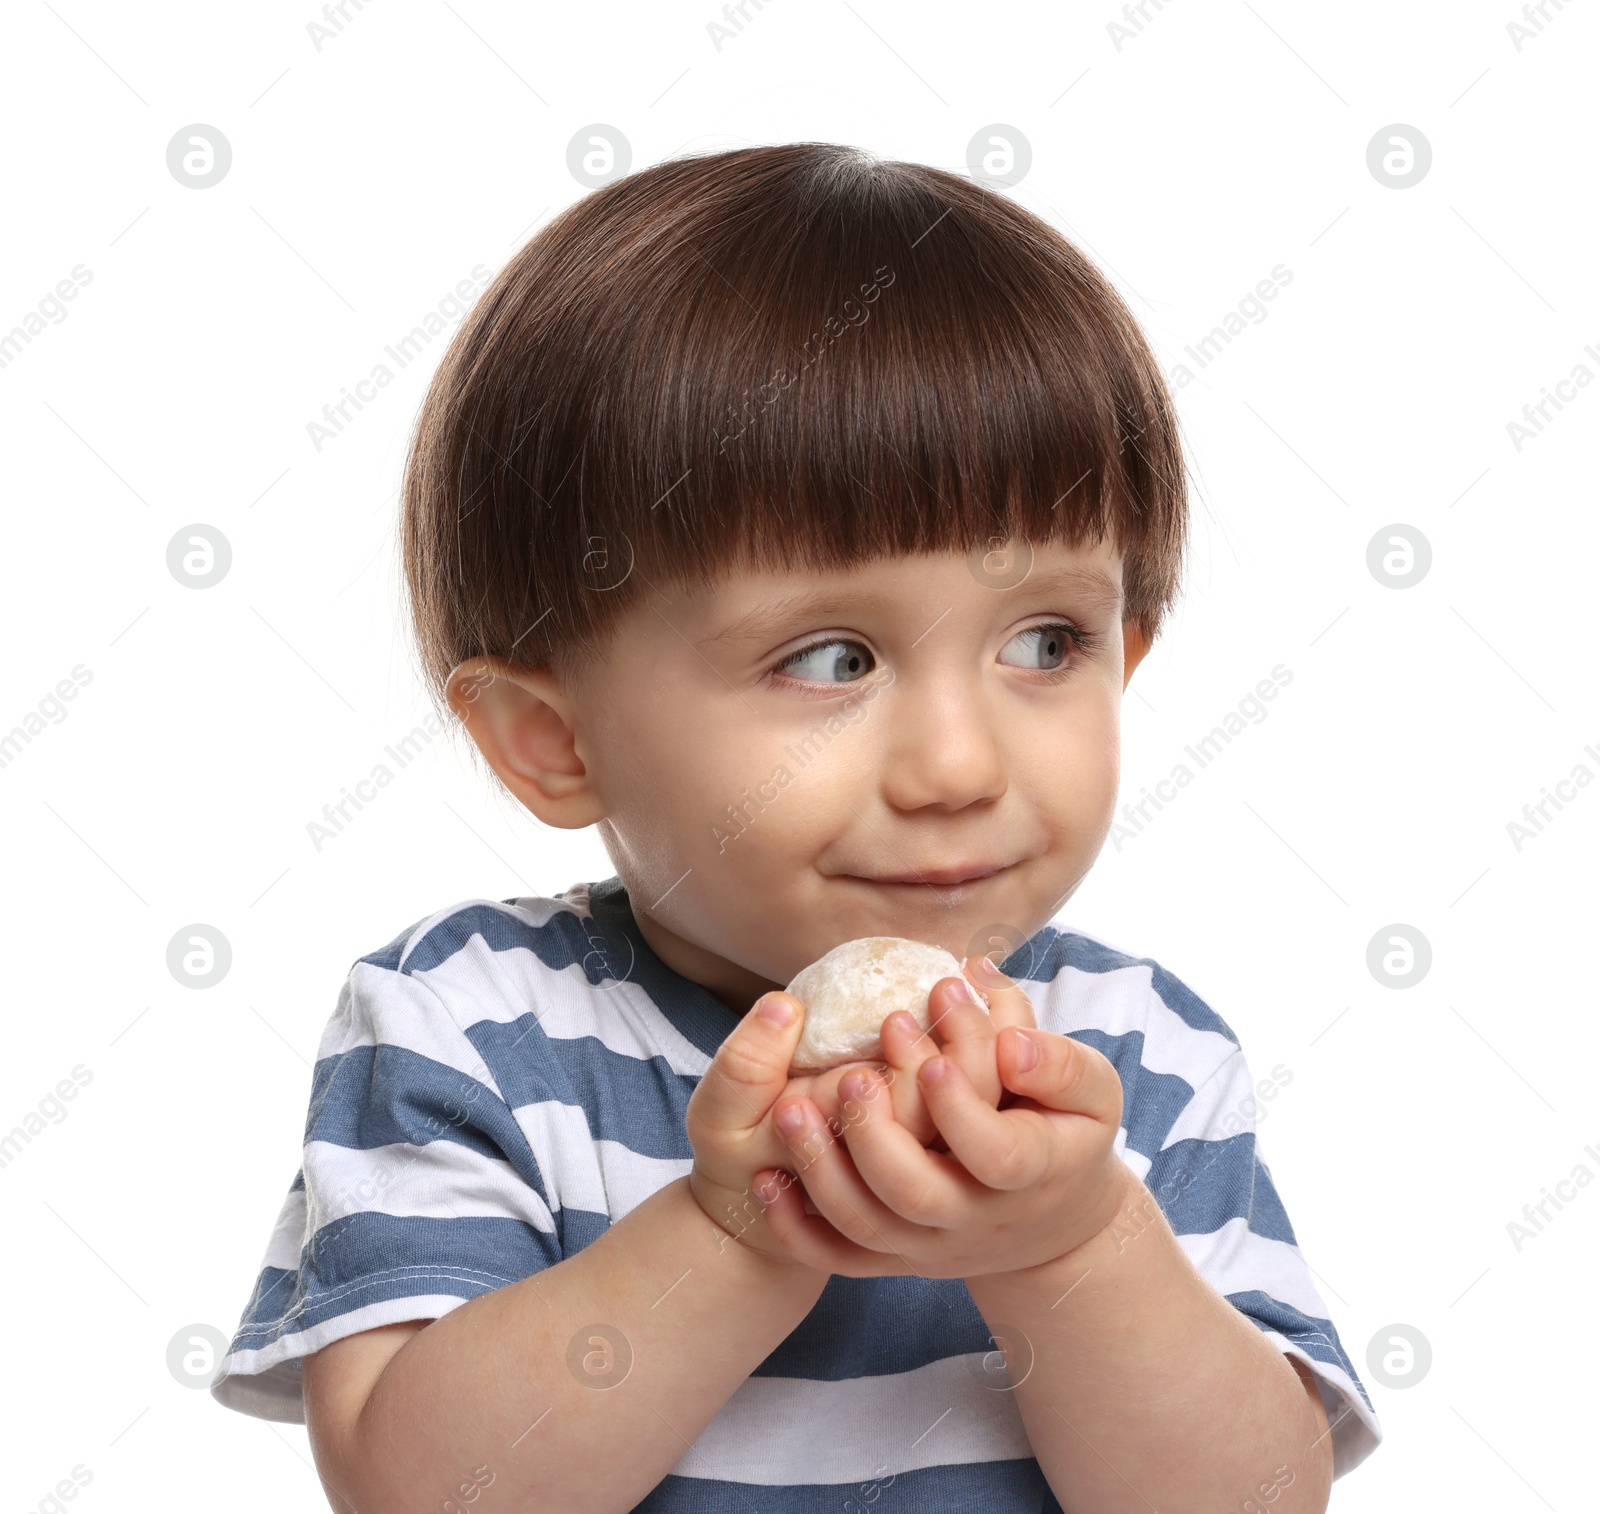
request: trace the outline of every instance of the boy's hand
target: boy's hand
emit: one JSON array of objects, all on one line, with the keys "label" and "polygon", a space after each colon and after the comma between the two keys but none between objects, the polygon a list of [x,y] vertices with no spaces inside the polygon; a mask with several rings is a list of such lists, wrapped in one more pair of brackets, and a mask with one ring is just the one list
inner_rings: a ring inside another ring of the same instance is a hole
[{"label": "boy's hand", "polygon": [[882,1058],[876,1063],[859,1061],[791,1079],[786,1093],[802,1095],[817,1105],[825,1122],[833,1129],[860,1117],[840,1093],[840,1085],[850,1073],[875,1068],[888,1087],[890,1107],[896,1120],[923,1145],[938,1150],[948,1150],[919,1087],[918,1071],[923,1063],[941,1054],[954,1058],[977,1092],[992,1107],[1000,1107],[1004,1094],[997,1062],[997,1033],[1007,1025],[1035,1026],[1031,1002],[1025,992],[999,996],[988,1010],[973,996],[969,979],[952,976],[939,980],[929,995],[930,1029],[924,1033],[913,1016],[903,1011],[887,1016],[881,1028]]},{"label": "boy's hand", "polygon": [[[772,1122],[772,1107],[781,1096],[796,1095],[811,1100],[834,1138],[864,1116],[860,1100],[842,1098],[839,1085],[853,1072],[873,1069],[874,1063],[858,1062],[790,1079],[786,1072],[803,1025],[803,1006],[791,995],[774,991],[756,1002],[724,1041],[693,1094],[686,1113],[687,1131],[695,1158],[690,1177],[691,1191],[714,1222],[753,1249],[784,1263],[796,1262],[764,1221],[762,1210],[780,1190],[757,1191],[756,1174],[791,1166],[790,1147]],[[916,1142],[947,1149],[918,1082],[918,1068],[940,1054],[956,1061],[980,1097],[994,1108],[1004,1098],[996,1052],[998,1032],[1007,1025],[1035,1025],[1031,1002],[1022,990],[990,999],[989,1011],[969,997],[969,984],[954,976],[938,981],[930,995],[930,1033],[904,1012],[886,1017],[882,1030],[882,1082],[890,1088],[890,1110]],[[793,1010],[793,1020],[784,1026],[760,1012],[784,1005]],[[796,1186],[786,1173],[782,1184]]]},{"label": "boy's hand", "polygon": [[686,1112],[687,1133],[695,1157],[689,1178],[691,1192],[711,1219],[746,1246],[782,1264],[799,1264],[768,1228],[763,1215],[765,1195],[756,1195],[756,1173],[783,1166],[788,1162],[788,1149],[772,1123],[772,1105],[790,1086],[788,1068],[803,1026],[803,1008],[794,996],[774,991],[759,998],[725,1039],[692,1094]]},{"label": "boy's hand", "polygon": [[[841,1275],[961,1277],[1022,1270],[1064,1256],[1107,1227],[1135,1191],[1133,1174],[1114,1149],[1124,1104],[1118,1072],[1100,1052],[1068,1036],[1008,1027],[997,1039],[1000,1079],[1019,1099],[1005,1110],[993,1109],[950,1055],[929,1059],[918,1079],[934,1121],[950,1146],[948,1155],[927,1150],[892,1116],[883,1079],[866,1069],[867,1089],[858,1096],[846,1078],[840,1090],[860,1114],[836,1136],[807,1098],[785,1097],[774,1106],[773,1116],[799,1109],[803,1122],[786,1140],[786,1158],[772,1166],[792,1168],[800,1182],[778,1183],[763,1220],[794,1261]],[[991,1005],[1019,1015],[1023,989],[975,964]],[[1038,1047],[1038,1063],[1024,1070],[1018,1056],[1026,1040]]]}]

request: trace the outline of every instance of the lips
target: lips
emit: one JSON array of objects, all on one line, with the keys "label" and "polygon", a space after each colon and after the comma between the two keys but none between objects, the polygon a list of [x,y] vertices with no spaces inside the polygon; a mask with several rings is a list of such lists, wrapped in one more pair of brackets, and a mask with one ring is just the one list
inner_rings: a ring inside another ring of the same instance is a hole
[{"label": "lips", "polygon": [[974,864],[930,868],[919,871],[880,876],[854,875],[861,881],[878,884],[917,886],[949,887],[990,877],[1008,868],[1011,864],[972,863]]}]

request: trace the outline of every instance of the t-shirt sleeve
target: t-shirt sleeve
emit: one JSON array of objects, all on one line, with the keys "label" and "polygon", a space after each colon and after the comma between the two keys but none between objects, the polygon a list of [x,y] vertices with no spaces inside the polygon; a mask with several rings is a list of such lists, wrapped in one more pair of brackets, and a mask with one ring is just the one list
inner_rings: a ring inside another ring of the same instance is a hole
[{"label": "t-shirt sleeve", "polygon": [[300,1167],[286,1196],[242,1320],[209,1388],[225,1406],[265,1419],[302,1423],[301,1359],[344,1336],[399,1321],[436,1318],[474,1297],[512,1283],[563,1259],[540,1160],[466,1031],[421,977],[366,958],[353,966],[325,1032],[315,1067]]},{"label": "t-shirt sleeve", "polygon": [[1377,1448],[1383,1433],[1368,1394],[1342,1344],[1305,1259],[1261,1149],[1257,1128],[1294,1073],[1280,1062],[1270,1074],[1254,1081],[1241,1046],[1227,1025],[1184,986],[1157,969],[1152,1016],[1183,1021],[1180,1035],[1157,1023],[1146,1027],[1147,1058],[1170,1061],[1158,1078],[1166,1108],[1176,1110],[1143,1178],[1185,1251],[1202,1275],[1277,1347],[1312,1369],[1328,1416],[1336,1478],[1353,1469]]}]

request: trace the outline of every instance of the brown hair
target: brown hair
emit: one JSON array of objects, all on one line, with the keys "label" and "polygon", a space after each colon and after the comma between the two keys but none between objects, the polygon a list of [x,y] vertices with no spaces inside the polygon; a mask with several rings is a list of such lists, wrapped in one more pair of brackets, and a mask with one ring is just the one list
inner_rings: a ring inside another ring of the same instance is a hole
[{"label": "brown hair", "polygon": [[1091,544],[1109,537],[1122,555],[1127,615],[1154,637],[1176,594],[1187,525],[1185,472],[1172,398],[1130,311],[1088,258],[1055,229],[1002,195],[958,175],[834,144],[802,142],[673,158],[599,188],[554,217],[499,271],[450,344],[424,401],[406,463],[402,509],[404,573],[426,684],[437,701],[454,666],[479,654],[565,669],[598,652],[616,615],[665,576],[703,582],[737,565],[844,567],[888,553],[972,549],[999,537]]}]

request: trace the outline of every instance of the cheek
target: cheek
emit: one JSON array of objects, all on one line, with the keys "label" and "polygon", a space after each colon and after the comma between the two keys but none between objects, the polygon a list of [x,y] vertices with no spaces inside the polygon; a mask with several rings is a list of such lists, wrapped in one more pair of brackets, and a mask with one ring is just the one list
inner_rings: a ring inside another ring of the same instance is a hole
[{"label": "cheek", "polygon": [[1093,792],[1098,802],[1097,812],[1103,829],[1109,826],[1118,796],[1121,779],[1121,752],[1120,707],[1114,702],[1106,711],[1099,730],[1098,747],[1098,760],[1093,769]]},{"label": "cheek", "polygon": [[1098,690],[1090,692],[1042,732],[1029,760],[1040,805],[1053,815],[1063,828],[1077,835],[1108,828],[1115,806],[1120,780],[1120,710],[1114,698]]},{"label": "cheek", "polygon": [[619,734],[607,760],[602,796],[609,817],[636,845],[668,850],[674,857],[697,840],[738,790],[735,783],[730,794],[731,773],[737,769],[715,743],[705,744],[681,728],[649,729],[634,723]]},{"label": "cheek", "polygon": [[719,759],[716,780],[704,807],[701,827],[723,872],[749,877],[774,873],[810,856],[817,846],[840,829],[838,814],[845,796],[854,791],[839,762],[807,761],[784,748],[793,744],[794,732],[740,733],[745,738],[735,760]]},{"label": "cheek", "polygon": [[764,855],[782,851],[804,816],[806,781],[794,778],[794,764],[784,756],[783,742],[736,719],[718,701],[699,708],[681,697],[641,703],[597,730],[596,749],[605,754],[595,776],[607,817],[631,857],[663,890],[690,866],[704,870],[706,884],[737,874],[748,876]]}]

